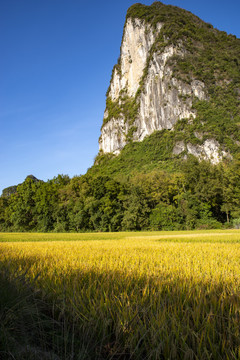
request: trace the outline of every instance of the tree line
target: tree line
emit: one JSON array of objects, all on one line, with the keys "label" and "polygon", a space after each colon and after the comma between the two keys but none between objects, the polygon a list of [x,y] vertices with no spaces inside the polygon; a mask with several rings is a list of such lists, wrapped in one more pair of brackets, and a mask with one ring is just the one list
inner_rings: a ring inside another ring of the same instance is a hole
[{"label": "tree line", "polygon": [[89,172],[82,176],[76,176],[71,179],[66,175],[60,175],[46,182],[38,181],[30,177],[17,187],[16,192],[10,195],[0,197],[0,231],[70,232],[105,231],[175,230],[219,228],[240,224],[240,157],[226,164],[213,165],[205,161],[199,162],[195,157],[191,157],[183,163],[181,168],[173,173],[162,170],[155,170],[148,173],[139,172],[119,178],[107,175],[94,175]]}]

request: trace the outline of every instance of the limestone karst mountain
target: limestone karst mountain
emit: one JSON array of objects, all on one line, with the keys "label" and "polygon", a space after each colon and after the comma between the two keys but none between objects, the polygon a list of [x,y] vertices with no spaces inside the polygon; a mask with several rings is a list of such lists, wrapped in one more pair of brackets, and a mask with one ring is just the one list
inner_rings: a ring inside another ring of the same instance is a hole
[{"label": "limestone karst mountain", "polygon": [[107,92],[106,107],[99,142],[100,155],[110,153],[118,155],[127,144],[132,141],[138,142],[157,131],[170,131],[168,148],[170,156],[186,158],[190,153],[201,159],[210,160],[214,165],[224,158],[231,158],[239,151],[240,139],[240,40],[233,36],[213,28],[210,24],[204,22],[188,11],[172,6],[165,5],[160,2],[155,2],[150,6],[135,4],[128,10],[124,28],[119,60],[113,69],[109,88]]},{"label": "limestone karst mountain", "polygon": [[66,175],[59,175],[45,182],[30,176],[21,184],[5,189],[0,199],[0,231],[37,231],[41,232],[92,231],[175,230],[206,229],[238,226],[240,217],[240,40],[214,28],[186,10],[156,2],[149,6],[136,4],[128,10],[123,33],[120,57],[113,70],[106,101],[106,108],[99,142],[100,150],[93,165],[85,175],[75,176],[71,179]]}]

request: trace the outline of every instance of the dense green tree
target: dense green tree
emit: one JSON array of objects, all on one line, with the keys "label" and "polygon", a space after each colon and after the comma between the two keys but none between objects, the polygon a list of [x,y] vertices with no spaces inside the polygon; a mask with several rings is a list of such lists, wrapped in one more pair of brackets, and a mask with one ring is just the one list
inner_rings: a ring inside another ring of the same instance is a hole
[{"label": "dense green tree", "polygon": [[126,195],[124,203],[124,213],[122,223],[122,230],[140,230],[147,229],[149,224],[149,219],[150,209],[147,201],[144,194],[139,187],[132,186],[129,189],[129,193]]},{"label": "dense green tree", "polygon": [[0,231],[4,231],[4,230],[8,229],[9,225],[10,226],[12,225],[9,223],[7,214],[8,210],[8,201],[7,197],[2,196],[1,198],[0,196]]},{"label": "dense green tree", "polygon": [[223,199],[223,172],[221,167],[212,165],[209,161],[203,161],[199,162],[196,158],[192,156],[183,165],[183,169],[185,176],[185,189],[196,196],[194,201],[197,205],[199,201],[206,204],[210,205],[211,211],[214,217],[220,219],[222,214],[221,210],[221,206]]},{"label": "dense green tree", "polygon": [[17,187],[17,193],[13,193],[9,199],[9,210],[10,220],[12,224],[13,230],[20,231],[30,231],[36,228],[37,220],[35,210],[35,205],[34,194],[38,185],[35,181],[28,177],[22,184]]},{"label": "dense green tree", "polygon": [[190,157],[174,172],[155,169],[147,173],[135,172],[128,176],[122,176],[117,179],[109,175],[100,175],[90,172],[83,176],[76,176],[70,180],[68,176],[59,175],[55,178],[46,182],[36,181],[30,177],[17,187],[17,192],[0,198],[0,229],[14,231],[116,231],[125,230],[162,229],[167,230],[174,229],[217,228],[226,222],[231,226],[231,220],[240,218],[240,161],[237,156],[234,160],[217,165],[213,165],[205,161],[199,162],[195,157]]},{"label": "dense green tree", "polygon": [[[54,230],[58,226],[60,227],[58,229],[67,230],[66,219],[66,215],[64,211],[64,207],[60,203],[60,190],[68,184],[70,180],[68,176],[64,175],[59,175],[53,179],[46,182],[46,183],[42,182],[38,186],[34,194],[35,210],[36,217],[37,223],[37,231],[50,231]],[[57,224],[61,223],[60,226]]]},{"label": "dense green tree", "polygon": [[226,215],[227,222],[229,223],[231,217],[236,218],[240,216],[240,157],[238,157],[226,167],[222,167],[224,176],[223,181],[222,187],[223,193],[223,201],[221,209]]},{"label": "dense green tree", "polygon": [[156,208],[153,209],[150,215],[150,229],[155,230],[177,230],[181,229],[181,220],[182,220],[179,213],[177,209],[174,205],[169,205],[165,203],[159,203]]}]

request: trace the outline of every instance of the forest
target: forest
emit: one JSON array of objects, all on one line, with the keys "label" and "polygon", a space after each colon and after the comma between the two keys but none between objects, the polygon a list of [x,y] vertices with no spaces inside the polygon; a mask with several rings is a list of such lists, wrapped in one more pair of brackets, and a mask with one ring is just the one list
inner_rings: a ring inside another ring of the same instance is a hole
[{"label": "forest", "polygon": [[136,171],[128,174],[116,175],[91,171],[91,169],[84,175],[70,178],[66,175],[60,175],[45,182],[29,176],[10,195],[6,190],[0,198],[0,231],[23,232],[100,232],[156,230],[183,230],[240,227],[240,157],[226,163],[226,161],[214,166],[206,161],[199,162],[195,157],[191,156],[186,161],[182,161],[177,171],[172,172],[162,169],[154,169],[145,173]]}]

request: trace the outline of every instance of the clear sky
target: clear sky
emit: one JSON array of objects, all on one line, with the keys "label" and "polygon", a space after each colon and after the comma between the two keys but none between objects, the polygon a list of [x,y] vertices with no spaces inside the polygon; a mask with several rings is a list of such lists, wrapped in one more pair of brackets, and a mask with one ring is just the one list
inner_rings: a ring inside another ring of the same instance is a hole
[{"label": "clear sky", "polygon": [[[60,174],[77,175],[84,174],[88,168],[92,166],[94,158],[98,152],[98,141],[105,105],[105,94],[109,84],[112,69],[119,55],[123,28],[127,9],[137,1],[123,0],[0,0],[0,169],[0,195],[3,188],[20,183],[31,174],[44,181]],[[169,0],[162,3],[179,6],[190,11],[215,27],[240,37],[240,0]],[[149,6],[153,1],[146,0],[141,2]]]}]

